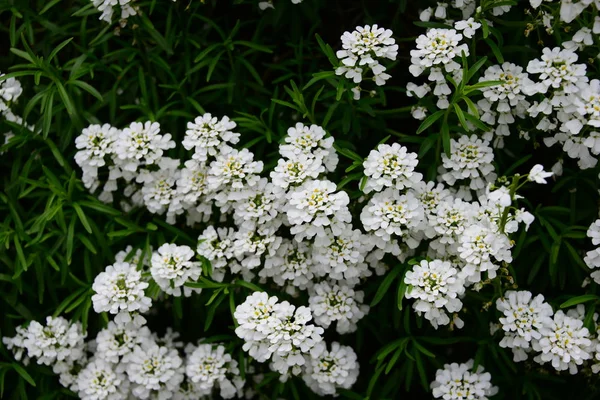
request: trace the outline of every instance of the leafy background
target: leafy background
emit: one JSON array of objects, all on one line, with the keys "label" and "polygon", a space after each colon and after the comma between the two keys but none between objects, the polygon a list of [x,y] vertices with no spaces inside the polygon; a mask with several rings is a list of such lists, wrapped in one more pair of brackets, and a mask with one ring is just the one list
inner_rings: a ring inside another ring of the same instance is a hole
[{"label": "leafy background", "polygon": [[[432,24],[417,23],[420,10],[435,1],[306,0],[298,7],[285,0],[276,0],[276,9],[261,13],[254,1],[206,0],[137,2],[143,13],[130,18],[125,29],[98,21],[98,12],[85,0],[0,0],[0,71],[18,77],[25,90],[15,111],[36,127],[33,131],[0,120],[1,131],[12,130],[16,135],[0,156],[0,287],[2,310],[1,336],[12,335],[17,324],[55,314],[82,321],[92,338],[108,319],[91,310],[91,284],[95,276],[114,260],[114,254],[128,245],[148,250],[168,241],[194,246],[200,229],[191,229],[180,223],[170,226],[142,209],[128,213],[101,203],[84,189],[74,159],[74,139],[88,123],[108,123],[121,128],[136,120],[154,120],[178,142],[183,138],[186,123],[203,112],[230,116],[237,122],[242,141],[269,169],[277,162],[277,143],[296,121],[321,124],[335,137],[342,163],[332,179],[358,199],[359,164],[379,142],[399,142],[420,154],[420,170],[433,179],[443,148],[443,131],[453,136],[463,131],[453,112],[443,128],[438,121],[417,136],[419,122],[412,119],[405,91],[414,39]],[[387,276],[370,279],[364,287],[366,300],[374,305],[369,315],[360,322],[358,333],[339,337],[329,332],[327,339],[353,346],[359,355],[361,374],[352,391],[342,391],[341,398],[357,399],[431,398],[427,386],[444,362],[463,362],[472,357],[492,373],[494,383],[500,387],[498,398],[519,399],[599,398],[598,377],[558,375],[531,362],[515,364],[489,332],[489,323],[498,320],[491,302],[508,286],[543,293],[556,310],[567,299],[586,293],[599,294],[595,284],[582,289],[580,285],[589,272],[581,257],[589,245],[584,232],[598,214],[597,170],[580,171],[575,164],[565,159],[565,174],[554,184],[524,189],[522,204],[537,217],[529,231],[515,234],[514,261],[499,284],[466,295],[464,331],[434,330],[398,299],[401,278],[408,265],[391,264]],[[179,302],[170,298],[157,302],[149,319],[154,331],[171,325],[188,342],[204,337],[227,342],[242,364],[246,361],[232,329],[231,309],[253,290],[252,284],[217,285],[206,282],[203,294]],[[339,35],[359,25],[375,23],[392,30],[400,47],[398,60],[387,68],[393,77],[375,96],[352,102],[347,83],[330,73],[337,62],[331,55],[340,45]],[[472,42],[469,66],[487,55],[486,66],[507,60],[524,66],[545,47],[562,43],[565,29],[556,29],[552,37],[536,26],[527,38],[527,1],[520,1],[511,12],[500,17],[487,16],[494,24],[486,41]],[[62,398],[73,395],[61,388],[50,369],[32,363],[24,369],[1,347],[0,380],[1,398]],[[498,176],[527,172],[535,162],[549,167],[562,155],[558,149],[547,149],[533,132],[531,142],[519,141],[514,134],[496,154]],[[298,378],[280,385],[274,373],[266,373],[264,383],[254,386],[262,399],[303,399],[316,397]],[[599,59],[590,59],[588,69],[597,75]],[[185,158],[181,145],[168,156]],[[296,305],[307,304],[306,298],[291,299]],[[523,121],[522,129],[531,130],[531,121]],[[594,305],[587,308],[589,325]],[[494,2],[481,1],[483,9]]]}]

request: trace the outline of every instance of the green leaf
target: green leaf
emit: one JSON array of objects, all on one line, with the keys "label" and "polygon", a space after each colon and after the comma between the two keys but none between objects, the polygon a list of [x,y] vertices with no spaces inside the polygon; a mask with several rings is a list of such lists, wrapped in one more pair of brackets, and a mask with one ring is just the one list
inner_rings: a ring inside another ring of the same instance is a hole
[{"label": "green leaf", "polygon": [[260,45],[253,42],[247,41],[240,40],[232,42],[235,45],[239,45],[254,49],[255,50],[267,53],[274,53],[271,49],[266,46]]},{"label": "green leaf", "polygon": [[92,229],[83,211],[79,205],[80,204],[74,203],[73,202],[73,207],[75,210],[80,221],[84,227],[87,232],[91,234],[92,233]]},{"label": "green leaf", "polygon": [[36,383],[26,370],[18,364],[13,362],[12,366],[17,373],[26,381],[31,385],[31,386],[36,387]]},{"label": "green leaf", "polygon": [[73,80],[66,83],[68,84],[72,84],[78,87],[79,87],[93,96],[101,102],[105,101],[100,93],[100,92],[89,84],[85,82],[78,80]]},{"label": "green leaf", "polygon": [[236,280],[235,283],[236,285],[244,287],[249,289],[253,291],[254,292],[263,292],[266,291],[259,286],[253,283],[248,282],[243,280]]},{"label": "green leaf", "polygon": [[487,43],[498,62],[498,63],[503,64],[504,62],[504,58],[501,51],[497,45],[496,43],[491,40],[487,38],[483,40]]},{"label": "green leaf", "polygon": [[383,298],[389,289],[392,283],[400,273],[402,270],[402,266],[398,264],[398,266],[391,270],[381,283],[370,305],[372,307],[379,303]]},{"label": "green leaf", "polygon": [[469,132],[469,128],[466,122],[465,116],[461,108],[455,103],[453,103],[453,107],[455,111],[460,123],[465,130]]},{"label": "green leaf", "polygon": [[444,115],[446,111],[444,110],[440,110],[427,117],[419,127],[416,132],[416,134],[419,134],[423,132],[432,125]]},{"label": "green leaf", "polygon": [[[60,51],[61,50],[73,40],[73,37],[72,37],[68,39],[67,39],[59,44],[50,54],[48,58],[48,62],[52,61]],[[51,4],[52,2],[48,3]]]},{"label": "green leaf", "polygon": [[583,295],[575,297],[574,297],[564,302],[560,305],[560,308],[567,308],[575,305],[592,301],[596,301],[600,300],[600,296],[589,294],[585,294],[587,295]]},{"label": "green leaf", "polygon": [[307,84],[303,87],[303,90],[305,90],[311,86],[315,83],[322,80],[335,77],[336,76],[334,71],[324,71],[322,72],[318,72],[313,74],[313,78],[311,78]]},{"label": "green leaf", "polygon": [[339,61],[335,55],[332,48],[322,40],[322,38],[317,34],[315,34],[316,39],[320,47],[323,52],[327,57],[333,67],[337,67],[339,65]]}]

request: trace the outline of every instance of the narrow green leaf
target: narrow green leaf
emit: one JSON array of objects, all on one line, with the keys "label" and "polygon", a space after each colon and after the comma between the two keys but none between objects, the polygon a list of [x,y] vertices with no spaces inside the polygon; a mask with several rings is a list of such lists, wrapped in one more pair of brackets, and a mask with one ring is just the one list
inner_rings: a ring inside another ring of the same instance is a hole
[{"label": "narrow green leaf", "polygon": [[446,111],[444,110],[440,110],[432,114],[423,121],[419,127],[416,132],[416,134],[419,134],[423,132],[432,125],[443,116]]},{"label": "narrow green leaf", "polygon": [[583,295],[575,297],[574,297],[564,302],[560,305],[560,308],[567,308],[575,305],[592,301],[596,301],[600,300],[600,296],[589,294],[585,294],[587,295]]},{"label": "narrow green leaf", "polygon": [[28,382],[31,386],[36,387],[36,383],[26,370],[18,364],[17,363],[13,363],[12,365],[15,370],[24,380]]},{"label": "narrow green leaf", "polygon": [[387,292],[392,283],[400,273],[402,269],[400,265],[391,270],[384,279],[380,285],[370,305],[372,307],[379,303],[383,298]]}]

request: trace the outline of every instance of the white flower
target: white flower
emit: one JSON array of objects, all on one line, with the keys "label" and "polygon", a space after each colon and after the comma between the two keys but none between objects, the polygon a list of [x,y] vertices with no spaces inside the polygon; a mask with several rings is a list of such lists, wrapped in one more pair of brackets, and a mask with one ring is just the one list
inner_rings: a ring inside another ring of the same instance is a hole
[{"label": "white flower", "polygon": [[[188,379],[198,386],[199,390],[205,393],[205,395],[209,395],[215,387],[221,387],[221,397],[226,398],[232,398],[236,391],[232,378],[236,377],[239,373],[238,365],[237,361],[233,360],[230,354],[226,353],[224,345],[200,344],[195,349],[187,358],[185,368]],[[232,388],[235,390],[230,394]]]},{"label": "white flower", "polygon": [[130,5],[131,0],[92,0],[93,5],[102,13],[99,18],[99,19],[104,21],[108,23],[112,23],[112,17],[114,12],[114,8],[118,6],[121,10],[120,20],[126,20],[129,16],[136,15],[136,9]]},{"label": "white flower", "polygon": [[306,180],[311,178],[316,179],[321,173],[325,172],[325,168],[320,159],[312,158],[306,155],[302,154],[292,159],[287,159],[283,158],[279,159],[277,165],[270,174],[271,180],[274,185],[284,189],[297,186],[301,184]]},{"label": "white flower", "polygon": [[442,167],[440,167],[441,179],[453,186],[457,180],[469,179],[469,188],[473,190],[480,190],[486,188],[486,182],[493,182],[496,176],[492,163],[494,159],[493,151],[487,140],[480,139],[475,135],[470,136],[464,135],[457,140],[451,138],[450,147],[450,157],[447,157],[445,153],[442,153]]},{"label": "white flower", "polygon": [[[12,103],[16,102],[21,95],[23,91],[21,84],[17,79],[13,78],[9,78],[0,82],[0,111],[4,112],[10,106],[5,103]],[[0,74],[0,77],[4,76],[4,74]]]},{"label": "white flower", "polygon": [[536,74],[540,74],[540,92],[545,93],[549,88],[560,89],[565,93],[577,93],[579,90],[579,86],[587,81],[585,64],[576,64],[578,56],[575,52],[557,47],[552,49],[548,48],[543,48],[543,54],[540,60],[536,59],[530,61],[527,67],[527,72]]},{"label": "white flower", "polygon": [[217,230],[212,226],[208,226],[198,238],[198,245],[196,250],[198,254],[206,258],[211,264],[214,273],[216,269],[222,269],[227,265],[227,261],[234,256],[233,242],[235,239],[235,231],[231,228],[218,228]]},{"label": "white flower", "polygon": [[235,331],[237,336],[245,340],[243,349],[259,362],[264,362],[273,356],[272,368],[285,376],[290,372],[294,374],[300,373],[300,367],[305,364],[305,357],[322,339],[323,329],[308,323],[312,318],[310,309],[306,307],[297,308],[287,302],[278,303],[277,297],[269,297],[265,292],[256,292],[246,298],[244,303],[237,306],[234,315],[239,325]]},{"label": "white flower", "polygon": [[584,84],[580,93],[578,94],[580,99],[576,99],[575,103],[578,107],[577,112],[579,113],[587,119],[587,125],[595,127],[600,127],[600,80],[594,79],[587,84]]},{"label": "white flower", "polygon": [[436,370],[436,377],[435,381],[431,383],[432,393],[435,398],[442,398],[445,400],[457,400],[470,399],[487,400],[496,393],[499,389],[491,384],[491,375],[484,371],[484,367],[479,365],[474,373],[472,369],[475,361],[470,360],[466,363],[460,364],[455,363],[449,364],[445,364],[443,369]]},{"label": "white flower", "polygon": [[359,367],[356,354],[352,348],[348,346],[343,346],[336,342],[331,343],[331,349],[329,352],[322,341],[311,354],[306,366],[303,378],[306,383],[314,392],[320,396],[337,395],[337,388],[350,389],[357,379],[359,374]]},{"label": "white flower", "polygon": [[407,148],[397,143],[390,145],[380,144],[376,150],[372,150],[363,164],[367,178],[367,182],[365,186],[364,192],[368,194],[371,190],[380,191],[384,188],[390,187],[401,190],[405,188],[410,187],[422,180],[422,174],[413,171],[418,163],[417,153],[408,153]]},{"label": "white flower", "polygon": [[115,142],[115,152],[118,158],[118,164],[126,171],[135,172],[140,164],[148,165],[155,164],[162,156],[164,151],[175,147],[175,143],[171,138],[170,134],[160,135],[160,125],[155,122],[153,123],[148,121],[143,124],[138,122],[134,122],[128,127],[124,129]]},{"label": "white flower", "polygon": [[429,217],[429,225],[435,230],[436,234],[440,236],[439,241],[442,244],[453,244],[458,241],[459,236],[471,225],[474,219],[477,209],[475,205],[465,202],[458,198],[455,198],[454,201],[449,200],[441,201],[436,209]]},{"label": "white flower", "polygon": [[435,213],[438,206],[443,201],[452,199],[452,195],[450,191],[444,187],[443,183],[427,182],[421,181],[416,184],[413,189],[418,200],[424,208],[426,214],[429,215]]},{"label": "white flower", "polygon": [[544,297],[540,294],[535,297],[528,291],[507,291],[502,298],[497,299],[496,304],[496,308],[504,314],[499,320],[505,333],[504,337],[500,343],[500,347],[505,347],[512,348],[515,355],[515,361],[522,361],[526,356],[525,352],[520,353],[519,349],[529,350],[531,341],[539,340],[542,337],[540,331],[546,326],[551,325],[552,321],[553,311],[550,305],[544,301]]},{"label": "white flower", "polygon": [[447,325],[451,321],[446,312],[452,313],[459,312],[462,308],[462,303],[459,297],[465,292],[464,281],[458,274],[457,269],[453,268],[450,262],[439,260],[428,261],[422,260],[420,264],[414,266],[412,271],[407,271],[404,278],[404,283],[408,286],[404,296],[408,299],[414,298],[418,300],[412,305],[418,315],[422,315],[431,322],[432,326],[437,329],[439,325]]},{"label": "white flower", "polygon": [[561,0],[560,15],[560,20],[566,23],[570,23],[576,19],[586,7],[586,1],[581,1],[575,2],[575,0]]},{"label": "white flower", "polygon": [[145,326],[140,327],[131,322],[123,325],[110,321],[105,329],[101,330],[96,337],[96,357],[103,359],[111,363],[117,363],[122,359],[126,362],[134,347],[151,337],[151,331]]},{"label": "white flower", "polygon": [[215,157],[218,153],[221,146],[226,143],[235,144],[239,142],[240,134],[231,131],[236,128],[236,123],[231,121],[226,115],[220,120],[209,113],[203,115],[195,118],[194,122],[188,122],[185,136],[182,144],[186,150],[194,150],[193,159],[202,162],[206,162],[209,157]]},{"label": "white flower", "polygon": [[267,350],[273,354],[273,359],[270,367],[283,375],[290,373],[297,375],[301,372],[301,368],[306,362],[305,356],[322,340],[323,328],[308,323],[312,320],[311,309],[302,306],[297,308],[285,301],[274,305],[273,310],[272,331],[267,335],[266,340],[269,346]]},{"label": "white flower", "polygon": [[253,229],[271,222],[277,227],[281,222],[281,218],[280,214],[283,210],[285,195],[283,191],[280,187],[274,185],[265,178],[261,178],[255,186],[248,189],[249,193],[243,195],[243,200],[238,201],[234,206],[235,211],[234,218],[238,226]]},{"label": "white flower", "polygon": [[425,34],[419,36],[416,40],[416,50],[411,50],[411,65],[409,70],[413,76],[418,76],[422,74],[424,70],[433,67],[443,67],[448,74],[460,68],[460,64],[453,59],[461,56],[463,51],[467,57],[469,53],[468,45],[460,43],[464,37],[453,29],[442,29],[432,28]]},{"label": "white flower", "polygon": [[208,169],[205,165],[194,160],[188,160],[181,170],[176,183],[176,191],[175,198],[187,212],[191,214],[188,218],[192,217],[199,222],[207,222],[212,212],[211,204],[208,200],[209,191],[207,183]]},{"label": "white flower", "polygon": [[131,312],[135,311],[143,313],[149,310],[151,306],[151,299],[145,295],[144,290],[150,285],[146,282],[142,281],[141,273],[137,270],[135,266],[125,262],[117,262],[106,267],[105,271],[97,275],[92,286],[95,293],[92,297],[93,306],[96,313],[107,312],[117,315],[120,311]]},{"label": "white flower", "polygon": [[383,240],[388,242],[395,235],[401,237],[410,248],[416,248],[420,240],[420,230],[424,220],[424,212],[423,208],[412,192],[402,195],[396,190],[390,188],[380,193],[376,193],[366,206],[363,209],[360,216],[361,221],[365,229],[372,232]]},{"label": "white flower", "polygon": [[263,170],[263,161],[253,161],[254,156],[249,150],[245,148],[240,151],[231,147],[225,145],[220,148],[220,152],[216,155],[216,159],[210,163],[209,174],[207,178],[208,188],[213,191],[220,191],[226,195],[222,202],[239,199],[235,195],[248,186],[252,187],[258,182],[259,178],[258,174]]},{"label": "white flower", "polygon": [[481,23],[476,22],[472,17],[468,19],[455,22],[454,26],[456,30],[461,31],[466,38],[472,38],[477,30],[481,27]]},{"label": "white flower", "polygon": [[254,229],[241,228],[235,235],[234,249],[234,253],[244,268],[252,269],[258,266],[262,263],[262,258],[263,254],[267,257],[272,257],[282,242],[282,238],[272,233],[276,230],[267,225]]},{"label": "white flower", "polygon": [[84,340],[87,334],[82,331],[82,326],[80,322],[72,323],[62,317],[55,317],[47,316],[45,326],[36,321],[31,321],[26,331],[25,337],[23,341],[23,345],[27,350],[28,357],[37,359],[38,364],[50,365],[58,361],[64,361],[70,364],[83,356],[84,346]]},{"label": "white flower", "polygon": [[363,264],[365,260],[365,255],[373,248],[374,244],[371,240],[371,236],[363,234],[359,229],[352,230],[350,225],[337,236],[330,231],[326,229],[326,237],[318,238],[315,242],[313,248],[313,256],[315,260],[323,269],[325,275],[332,279],[339,280],[353,281],[358,278],[361,270],[364,270]]},{"label": "white flower", "polygon": [[494,130],[495,134],[501,136],[508,136],[510,133],[508,126],[516,121],[514,117],[525,118],[530,104],[526,99],[527,96],[537,92],[538,88],[534,82],[530,80],[527,73],[523,72],[523,68],[511,63],[506,62],[501,65],[495,65],[486,69],[483,76],[479,80],[480,82],[495,81],[503,82],[499,85],[489,86],[481,89],[484,99],[479,100],[477,104],[482,112],[481,120],[493,126],[497,124]]},{"label": "white flower", "polygon": [[266,258],[264,266],[259,272],[259,276],[263,278],[271,277],[277,285],[283,286],[290,284],[301,289],[305,289],[310,284],[312,279],[317,271],[313,258],[313,249],[305,242],[299,242],[295,240],[284,239],[274,255]]},{"label": "white flower", "polygon": [[458,247],[459,257],[467,263],[460,272],[460,276],[465,278],[467,282],[475,283],[481,281],[481,272],[487,272],[488,278],[494,278],[499,267],[498,263],[502,261],[509,262],[513,261],[510,251],[511,244],[508,237],[495,231],[489,224],[481,223],[469,226],[459,238],[460,247]]},{"label": "white flower", "polygon": [[89,362],[82,371],[78,374],[77,378],[78,394],[81,399],[86,400],[123,400],[128,398],[129,382],[123,373],[116,372],[113,365],[101,359],[96,359]]},{"label": "white flower", "polygon": [[160,346],[150,340],[146,340],[140,346],[136,346],[133,351],[126,366],[126,371],[130,382],[134,385],[132,389],[132,394],[138,398],[143,399],[149,398],[153,391],[159,391],[162,398],[169,398],[178,388],[183,379],[183,374],[182,361],[176,349]]},{"label": "white flower", "polygon": [[139,182],[143,181],[141,192],[144,204],[150,213],[163,214],[167,210],[167,222],[172,224],[175,223],[175,217],[183,212],[183,208],[180,197],[177,194],[176,183],[180,175],[179,164],[179,160],[163,157],[158,161],[159,170],[150,172],[144,171],[135,179]]},{"label": "white flower", "polygon": [[334,171],[338,161],[338,156],[333,147],[334,137],[325,137],[326,133],[324,129],[317,125],[306,126],[301,123],[297,123],[294,127],[290,127],[287,131],[287,135],[284,140],[284,144],[280,145],[279,150],[281,156],[291,160],[298,160],[299,155],[304,155],[311,159],[318,160],[323,163],[328,171]]},{"label": "white flower", "polygon": [[533,181],[539,184],[543,184],[547,183],[546,179],[554,174],[551,172],[545,172],[543,166],[539,164],[536,164],[531,170],[528,175],[528,179],[529,181]]},{"label": "white flower", "polygon": [[291,229],[291,233],[296,236],[296,240],[301,240],[306,237],[311,238],[317,235],[321,237],[326,235],[324,227],[330,227],[335,235],[339,233],[344,223],[349,223],[351,220],[351,215],[347,207],[349,203],[349,198],[346,192],[342,191],[336,193],[337,187],[335,183],[325,180],[316,180],[307,182],[289,194],[289,201],[286,213],[289,221],[292,225]]},{"label": "white flower", "polygon": [[547,362],[551,362],[553,368],[559,371],[569,370],[570,374],[576,374],[579,365],[592,357],[586,350],[591,344],[588,328],[583,327],[583,321],[579,319],[570,317],[564,314],[561,309],[554,314],[553,322],[548,325],[541,328],[540,332],[542,336],[540,340],[532,343],[535,351],[542,352],[533,359],[538,363],[543,364]]},{"label": "white flower", "polygon": [[75,156],[75,160],[78,165],[83,168],[90,167],[101,167],[106,165],[106,157],[112,155],[114,151],[113,144],[119,136],[120,131],[108,124],[102,125],[91,125],[81,131],[83,132],[75,139],[75,144],[78,150]]},{"label": "white flower", "polygon": [[178,296],[184,295],[188,297],[194,292],[199,292],[199,290],[184,286],[187,281],[196,281],[202,272],[201,266],[199,262],[191,261],[195,255],[194,251],[188,246],[178,246],[174,244],[164,244],[152,255],[150,272],[153,278],[162,290],[171,295]]},{"label": "white flower", "polygon": [[398,52],[398,45],[395,44],[395,40],[391,37],[393,33],[391,30],[378,27],[378,25],[370,26],[366,25],[363,27],[357,26],[354,32],[344,32],[341,38],[343,50],[337,51],[336,55],[342,61],[343,65],[351,67],[357,65],[367,65],[374,64],[378,58],[387,58],[391,60],[395,60]]},{"label": "white flower", "polygon": [[266,292],[254,292],[246,298],[244,302],[237,306],[233,316],[237,320],[238,326],[235,330],[237,336],[247,341],[258,341],[264,339],[271,330],[273,308],[278,301],[277,296],[269,297]]},{"label": "white flower", "polygon": [[16,360],[23,363],[24,365],[28,365],[30,360],[27,354],[27,350],[25,346],[24,342],[27,336],[27,329],[23,326],[17,326],[15,330],[16,330],[16,335],[13,337],[3,337],[2,342],[6,347],[6,349],[12,352],[15,359]]},{"label": "white flower", "polygon": [[357,329],[356,323],[368,313],[369,307],[363,304],[364,294],[362,291],[355,291],[351,288],[342,284],[330,284],[327,282],[316,283],[309,292],[309,305],[313,313],[316,323],[327,329],[330,325],[337,320],[336,331],[341,334],[353,332]]}]

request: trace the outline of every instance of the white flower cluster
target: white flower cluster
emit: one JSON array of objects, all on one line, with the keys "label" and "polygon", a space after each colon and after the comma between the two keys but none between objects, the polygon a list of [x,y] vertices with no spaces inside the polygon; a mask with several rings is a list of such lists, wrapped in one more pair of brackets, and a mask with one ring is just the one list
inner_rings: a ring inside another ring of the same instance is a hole
[{"label": "white flower cluster", "polygon": [[[0,82],[0,115],[4,120],[20,125],[24,125],[24,121],[22,117],[14,113],[13,107],[17,102],[23,91],[21,84],[16,78],[8,78]],[[8,143],[10,139],[14,137],[14,133],[11,131],[3,132],[4,136],[4,143],[0,143],[0,145]],[[35,129],[32,125],[27,127],[31,130]],[[4,77],[4,74],[0,73],[0,77]]]},{"label": "white flower cluster", "polygon": [[[411,50],[411,63],[409,70],[413,76],[418,77],[428,71],[428,81],[435,85],[432,94],[437,97],[437,108],[446,109],[449,105],[448,97],[452,92],[445,78],[445,74],[452,74],[455,81],[460,82],[462,75],[461,65],[456,59],[460,60],[462,55],[469,56],[469,48],[467,44],[462,42],[464,36],[453,29],[441,29],[433,28],[428,30],[426,34],[419,36],[416,40],[416,49]],[[430,84],[426,83],[420,86],[412,82],[407,85],[407,95],[422,98],[432,90]],[[425,117],[425,110],[421,108],[413,108],[413,115],[420,120]]]},{"label": "white flower cluster", "polygon": [[497,386],[492,386],[490,373],[484,371],[484,367],[479,364],[473,372],[474,360],[470,360],[465,363],[460,364],[456,363],[449,364],[445,364],[443,369],[436,370],[436,379],[431,384],[432,394],[434,398],[442,398],[445,400],[459,400],[468,399],[487,400],[498,392]]},{"label": "white flower cluster", "polygon": [[101,14],[99,19],[108,23],[112,23],[113,16],[115,12],[119,13],[119,22],[122,27],[126,26],[127,20],[130,16],[136,15],[139,11],[139,7],[134,5],[135,0],[91,0],[93,5]]},{"label": "white flower cluster", "polygon": [[[589,268],[594,270],[600,268],[600,247],[596,247],[594,250],[588,251],[585,257],[584,256],[584,261]],[[591,239],[593,246],[600,246],[600,218],[592,223],[587,231],[587,236]],[[600,284],[600,269],[591,273],[591,278],[598,284]]]},{"label": "white flower cluster", "polygon": [[383,86],[391,76],[385,72],[387,68],[379,62],[385,59],[396,60],[398,52],[398,45],[395,44],[395,40],[392,36],[393,32],[388,29],[382,28],[375,24],[374,26],[365,25],[364,27],[359,26],[352,32],[346,32],[341,36],[342,46],[342,50],[338,50],[336,54],[337,58],[341,61],[341,65],[335,70],[336,75],[342,75],[346,78],[351,80],[357,85],[351,89],[355,100],[360,100],[362,90],[361,84],[369,71],[374,75],[370,78],[374,81],[377,86]]},{"label": "white flower cluster", "polygon": [[[413,304],[413,308],[419,315],[423,315],[437,329],[439,325],[447,325],[451,321],[447,313],[459,312],[462,308],[460,297],[465,293],[464,279],[460,277],[457,269],[452,267],[449,261],[436,260],[430,261],[423,260],[420,264],[414,266],[413,270],[406,272],[403,282],[408,286],[404,297],[417,299]],[[456,315],[452,321],[459,329],[465,325]]]},{"label": "white flower cluster", "polygon": [[[14,114],[11,110],[11,106],[17,102],[23,91],[21,84],[16,78],[8,78],[0,82],[0,115],[7,120],[13,122],[20,124],[22,123],[22,119]],[[0,77],[4,76],[4,74],[0,73]]]},{"label": "white flower cluster", "polygon": [[75,392],[84,400],[119,399],[197,399],[204,396],[212,396],[217,390],[222,398],[242,397],[244,382],[240,377],[238,362],[225,352],[224,346],[217,343],[206,344],[201,341],[196,345],[190,343],[186,346],[177,340],[179,335],[168,328],[164,337],[160,337],[145,326],[146,321],[139,313],[148,312],[152,300],[144,292],[149,285],[139,269],[149,268],[151,276],[166,293],[176,296],[192,294],[190,288],[182,287],[185,282],[197,279],[200,274],[199,263],[190,260],[195,253],[189,247],[165,244],[147,258],[141,250],[134,251],[131,247],[117,254],[115,263],[97,276],[92,287],[95,293],[91,299],[96,312],[108,312],[115,315],[114,320],[109,322],[107,327],[101,330],[93,341],[84,342],[86,335],[80,323],[72,323],[61,317],[48,317],[45,326],[33,320],[28,326],[17,327],[17,336],[2,338],[6,347],[14,353],[15,358],[26,363],[31,359],[36,359],[38,363],[52,366],[55,373],[59,375],[61,384]]},{"label": "white flower cluster", "polygon": [[[502,83],[480,88],[483,97],[469,106],[469,113],[491,127],[482,137],[495,147],[503,147],[505,138],[513,131],[518,131],[521,138],[530,139],[530,132],[540,132],[546,135],[543,140],[548,147],[558,143],[569,157],[577,160],[580,169],[593,168],[597,163],[597,157],[600,153],[600,116],[598,109],[600,102],[600,81],[586,77],[587,67],[578,53],[586,48],[597,44],[600,31],[600,17],[594,15],[594,11],[599,6],[590,0],[576,1],[555,2],[539,11],[526,34],[539,22],[550,34],[554,31],[553,15],[560,14],[560,23],[570,23],[591,5],[590,18],[579,18],[577,29],[572,29],[560,47],[544,48],[540,58],[531,60],[525,68],[508,62],[486,68],[479,83],[493,81]],[[460,40],[472,37],[483,21],[480,8],[476,10],[476,2],[471,0],[457,0],[449,2],[439,2],[437,8],[429,8],[421,13],[421,20],[428,21],[432,18],[454,25],[455,29],[432,28],[416,39],[416,49],[411,52],[412,62],[410,69],[414,76],[420,76],[425,70],[430,71],[427,82],[421,85],[409,82],[406,95],[423,98],[430,93],[437,99],[436,106],[440,109],[449,108],[448,97],[454,92],[446,80],[446,74],[450,75],[455,82],[460,83],[462,76],[462,66],[455,60],[463,51],[469,56],[468,46]],[[415,105],[412,110],[413,118],[423,120],[431,110],[422,105]],[[462,10],[462,20],[455,22],[448,13],[448,7]],[[493,15],[498,15],[509,10],[510,6],[500,6],[487,10]],[[531,0],[531,6],[539,8],[543,0]],[[559,161],[553,169],[559,174],[563,166]],[[473,129],[471,121],[466,122]]]},{"label": "white flower cluster", "polygon": [[54,372],[59,375],[61,384],[78,394],[81,399],[88,400],[108,399],[112,400],[139,399],[189,399],[210,396],[217,388],[222,398],[241,397],[244,382],[239,376],[238,363],[225,353],[222,344],[187,344],[184,352],[166,338],[160,339],[139,321],[122,324],[111,320],[107,327],[99,332],[94,341],[84,342],[86,334],[81,331],[81,323],[71,324],[62,317],[54,318],[48,316],[46,327],[33,320],[27,328],[19,327],[14,338],[3,338],[3,342],[15,353],[26,351],[28,357],[37,359],[38,363],[52,365]]},{"label": "white flower cluster", "polygon": [[534,297],[530,291],[507,291],[504,296],[496,301],[496,306],[503,316],[499,319],[504,335],[500,343],[500,347],[511,348],[514,356],[514,361],[525,361],[530,353],[536,354],[533,360],[541,364],[549,363],[558,371],[568,371],[572,374],[576,374],[578,370],[586,361],[594,359],[594,352],[599,360],[597,353],[598,332],[591,332],[583,326],[586,313],[584,306],[580,304],[577,308],[569,310],[566,314],[561,310],[554,313],[551,306],[546,302],[541,294]]},{"label": "white flower cluster", "polygon": [[38,364],[53,365],[58,363],[71,365],[83,357],[85,350],[85,344],[84,340],[86,336],[82,329],[82,325],[78,323],[71,324],[69,321],[62,317],[54,317],[48,316],[44,325],[36,321],[31,321],[27,327],[22,326],[17,329],[17,334],[14,338],[3,337],[3,342],[9,350],[12,350],[18,360],[23,360],[35,358]]},{"label": "white flower cluster", "polygon": [[[475,24],[475,29],[479,28],[480,24],[474,21],[475,16],[478,20],[482,20],[481,9],[478,5],[478,0],[450,0],[445,1],[437,2],[437,6],[433,7],[429,7],[421,11],[419,17],[420,21],[427,22],[435,20],[445,23],[447,25],[458,25],[457,29],[465,29],[460,27],[464,23],[468,23]],[[491,7],[486,11],[493,16],[499,16],[507,12],[511,9],[512,5],[504,5],[494,6],[494,3],[490,3]],[[454,20],[454,14],[456,14],[460,20]],[[489,25],[493,24],[489,21],[486,21]]]},{"label": "white flower cluster", "polygon": [[309,305],[312,311],[316,323],[327,329],[332,323],[337,321],[336,327],[336,331],[341,334],[353,332],[358,328],[356,324],[369,310],[369,306],[362,304],[364,296],[363,291],[355,291],[351,287],[341,284],[323,282],[315,284],[310,290]]},{"label": "white flower cluster", "polygon": [[280,303],[277,297],[271,296],[264,292],[254,292],[241,304],[237,306],[234,315],[238,325],[235,331],[237,335],[245,341],[243,349],[259,362],[271,361],[271,368],[283,375],[279,378],[284,382],[291,375],[301,375],[315,393],[323,395],[335,395],[338,388],[350,388],[358,376],[358,365],[355,352],[349,347],[333,342],[329,352],[322,338],[323,328],[308,323],[312,320],[311,309],[303,306],[297,308],[286,301]]}]

